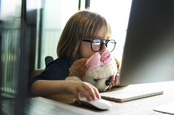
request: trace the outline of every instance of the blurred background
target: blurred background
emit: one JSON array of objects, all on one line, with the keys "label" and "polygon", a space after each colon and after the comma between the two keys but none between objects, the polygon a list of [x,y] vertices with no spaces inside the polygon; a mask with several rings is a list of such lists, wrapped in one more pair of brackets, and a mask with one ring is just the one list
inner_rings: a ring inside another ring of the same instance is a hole
[{"label": "blurred background", "polygon": [[[75,13],[80,10],[87,9],[98,13],[102,15],[107,19],[111,26],[113,35],[112,34],[112,39],[115,39],[117,43],[116,47],[112,54],[121,62],[124,44],[129,16],[132,0],[125,0],[127,1],[119,0],[0,0],[0,94],[1,98],[0,100],[1,110],[4,108],[2,103],[4,98],[7,99],[16,99],[16,103],[22,103],[27,96],[27,88],[28,77],[33,70],[38,69],[45,69],[45,56],[51,56],[55,59],[57,58],[56,51],[58,41],[62,31],[68,19]],[[20,108],[16,108],[12,111],[19,115],[18,110]],[[9,107],[13,105],[14,104],[9,104]]]}]

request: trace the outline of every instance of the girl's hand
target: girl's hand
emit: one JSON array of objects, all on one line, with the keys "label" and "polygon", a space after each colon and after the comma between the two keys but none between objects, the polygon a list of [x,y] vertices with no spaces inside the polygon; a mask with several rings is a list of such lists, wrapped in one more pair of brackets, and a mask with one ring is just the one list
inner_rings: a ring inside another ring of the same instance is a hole
[{"label": "girl's hand", "polygon": [[118,74],[114,75],[113,75],[110,80],[111,83],[108,89],[111,89],[112,87],[117,85],[117,80]]},{"label": "girl's hand", "polygon": [[80,96],[82,96],[86,97],[88,101],[95,100],[96,98],[100,99],[101,98],[97,89],[97,88],[90,84],[91,83],[83,82],[69,80],[67,85],[67,90],[68,92],[73,94],[77,100],[78,104],[82,104],[80,102]]}]

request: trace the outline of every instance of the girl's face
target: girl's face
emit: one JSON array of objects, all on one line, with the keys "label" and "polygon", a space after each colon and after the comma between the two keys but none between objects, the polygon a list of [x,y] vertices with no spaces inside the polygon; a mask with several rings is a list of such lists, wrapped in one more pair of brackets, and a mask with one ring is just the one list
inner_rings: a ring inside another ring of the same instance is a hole
[{"label": "girl's face", "polygon": [[[89,42],[81,41],[80,48],[81,58],[88,58],[94,54],[95,53],[97,52],[92,51],[91,47],[91,43]],[[96,38],[104,39],[108,39],[109,38],[105,38],[105,33],[106,29],[103,27],[102,27],[96,36]],[[107,51],[107,49],[105,45],[103,47],[99,52],[101,55],[105,52]]]}]

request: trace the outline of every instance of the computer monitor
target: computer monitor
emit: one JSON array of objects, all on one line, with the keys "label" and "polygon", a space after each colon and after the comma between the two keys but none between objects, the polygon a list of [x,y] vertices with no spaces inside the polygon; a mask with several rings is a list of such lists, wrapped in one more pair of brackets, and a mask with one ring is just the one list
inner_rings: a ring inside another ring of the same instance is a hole
[{"label": "computer monitor", "polygon": [[132,3],[129,20],[127,31],[126,39],[124,47],[120,73],[119,82],[120,85],[125,85],[141,83],[160,82],[165,81],[174,80],[174,0],[133,0]]}]

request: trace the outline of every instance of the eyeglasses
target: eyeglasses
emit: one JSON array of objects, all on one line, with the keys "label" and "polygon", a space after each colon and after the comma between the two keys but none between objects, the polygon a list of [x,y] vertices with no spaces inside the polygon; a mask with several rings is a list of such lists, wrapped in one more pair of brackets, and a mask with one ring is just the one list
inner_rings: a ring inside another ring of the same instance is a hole
[{"label": "eyeglasses", "polygon": [[107,40],[96,38],[92,40],[83,40],[81,41],[90,42],[91,43],[91,47],[92,51],[97,52],[101,50],[102,50],[104,45],[106,46],[108,51],[111,52],[115,49],[116,43],[116,41],[112,39],[111,40]]}]

